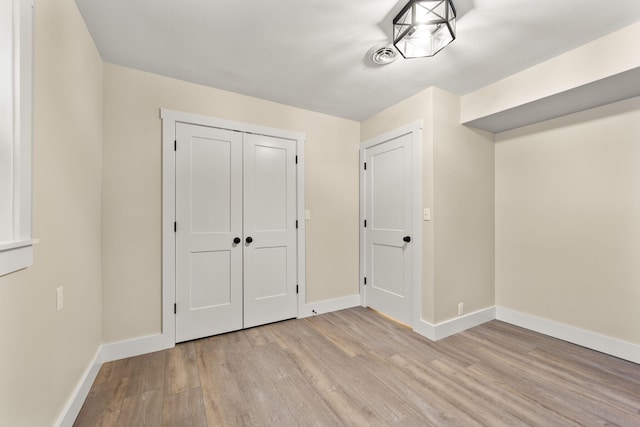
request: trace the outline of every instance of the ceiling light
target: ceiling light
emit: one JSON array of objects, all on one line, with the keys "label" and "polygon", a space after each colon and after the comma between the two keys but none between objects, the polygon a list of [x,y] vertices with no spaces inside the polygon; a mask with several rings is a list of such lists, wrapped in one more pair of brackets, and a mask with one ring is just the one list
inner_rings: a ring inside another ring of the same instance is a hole
[{"label": "ceiling light", "polygon": [[452,0],[411,0],[393,20],[393,43],[404,58],[430,57],[436,54],[455,39],[455,25],[456,11]]}]

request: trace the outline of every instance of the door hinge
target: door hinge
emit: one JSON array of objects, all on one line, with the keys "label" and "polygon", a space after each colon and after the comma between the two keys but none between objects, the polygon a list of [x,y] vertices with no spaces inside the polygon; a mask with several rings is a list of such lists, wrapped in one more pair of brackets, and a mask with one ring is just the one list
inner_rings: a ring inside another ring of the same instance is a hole
[{"label": "door hinge", "polygon": [[364,162],[364,170],[367,170],[367,164],[368,163]]},{"label": "door hinge", "polygon": [[177,222],[174,222],[174,232],[177,232]]},{"label": "door hinge", "polygon": [[364,283],[365,287],[367,283],[367,279],[365,276],[364,278]]},{"label": "door hinge", "polygon": [[178,304],[174,303],[174,314],[178,313],[177,312],[177,305]]},{"label": "door hinge", "polygon": [[177,140],[174,140],[174,151],[177,151]]},{"label": "door hinge", "polygon": [[365,218],[364,222],[364,226],[366,229],[367,225],[367,221]]},{"label": "door hinge", "polygon": [[298,164],[298,157],[296,154],[295,159],[295,164]]},{"label": "door hinge", "polygon": [[296,285],[296,294],[300,293],[299,292],[299,285]]},{"label": "door hinge", "polygon": [[296,221],[296,228],[297,230],[299,226],[299,222],[297,219]]}]

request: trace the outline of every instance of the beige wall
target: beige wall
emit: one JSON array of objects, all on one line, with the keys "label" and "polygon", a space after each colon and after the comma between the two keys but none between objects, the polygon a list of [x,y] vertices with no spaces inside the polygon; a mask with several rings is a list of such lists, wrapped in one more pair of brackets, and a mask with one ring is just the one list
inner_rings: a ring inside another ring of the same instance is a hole
[{"label": "beige wall", "polygon": [[640,344],[640,270],[638,263],[640,252],[640,97],[630,100],[498,135],[496,141],[496,305]]},{"label": "beige wall", "polygon": [[[33,201],[34,237],[41,240],[35,247],[35,263],[33,267],[0,278],[0,426],[45,426],[54,424],[94,356],[101,342],[100,200],[101,186],[102,112],[102,62],[78,12],[72,0],[37,0],[35,18],[34,158],[33,163],[34,186]],[[64,309],[56,313],[55,288],[64,286]]]},{"label": "beige wall", "polygon": [[493,139],[491,135],[464,127],[459,124],[459,97],[436,88],[430,88],[375,115],[361,123],[361,140],[366,140],[417,120],[423,120],[422,144],[423,160],[423,208],[432,208],[432,221],[423,222],[423,236],[422,319],[436,324],[457,316],[457,304],[463,301],[466,313],[493,306],[494,300],[493,165]]},{"label": "beige wall", "polygon": [[494,148],[493,135],[459,125],[460,97],[436,88],[434,94],[434,203],[433,215],[435,226],[435,323],[458,317],[458,304],[463,302],[465,314],[493,306],[495,302],[494,269]]},{"label": "beige wall", "polygon": [[359,123],[113,65],[104,64],[105,124],[104,141],[103,230],[103,278],[104,342],[113,342],[160,332],[161,298],[161,122],[158,109],[164,108],[305,133],[305,178],[306,206],[311,212],[311,220],[307,221],[307,302],[313,302],[358,294],[358,161]]}]

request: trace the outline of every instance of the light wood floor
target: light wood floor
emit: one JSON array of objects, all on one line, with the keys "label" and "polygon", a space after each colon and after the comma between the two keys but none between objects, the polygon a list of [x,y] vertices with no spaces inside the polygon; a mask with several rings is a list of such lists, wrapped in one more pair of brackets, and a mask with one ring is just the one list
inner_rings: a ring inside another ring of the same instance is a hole
[{"label": "light wood floor", "polygon": [[368,309],[355,308],[300,320],[293,320],[181,344],[173,349],[104,364],[74,426],[340,426],[382,426],[386,425],[425,426],[640,426],[640,366],[497,321],[493,321],[457,335],[434,343]]}]

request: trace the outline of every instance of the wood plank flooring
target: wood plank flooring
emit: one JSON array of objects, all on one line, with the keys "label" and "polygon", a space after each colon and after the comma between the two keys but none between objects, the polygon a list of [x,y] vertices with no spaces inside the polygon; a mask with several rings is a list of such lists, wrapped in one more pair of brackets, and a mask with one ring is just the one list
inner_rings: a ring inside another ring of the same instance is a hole
[{"label": "wood plank flooring", "polygon": [[309,318],[283,322],[181,344],[172,349],[104,364],[74,425],[85,426],[385,426],[640,426],[640,365],[625,361],[497,321],[491,322],[434,343],[368,309],[354,308]]}]

